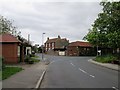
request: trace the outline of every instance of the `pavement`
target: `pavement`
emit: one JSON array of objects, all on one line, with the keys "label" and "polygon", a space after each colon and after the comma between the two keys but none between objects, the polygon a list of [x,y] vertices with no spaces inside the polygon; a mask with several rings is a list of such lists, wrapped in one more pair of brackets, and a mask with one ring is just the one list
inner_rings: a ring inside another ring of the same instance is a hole
[{"label": "pavement", "polygon": [[45,71],[47,67],[47,65],[45,65],[45,63],[41,61],[41,62],[30,65],[22,64],[23,65],[18,65],[20,68],[20,66],[24,68],[24,70],[19,72],[18,73],[13,75],[7,79],[3,80],[2,84],[2,88],[38,88],[40,83],[41,83],[42,77],[43,79],[43,74],[45,74]]},{"label": "pavement", "polygon": [[120,71],[120,66],[118,65],[107,63],[100,63],[95,61],[91,59],[89,60],[88,61],[97,65],[99,65],[113,70]]}]

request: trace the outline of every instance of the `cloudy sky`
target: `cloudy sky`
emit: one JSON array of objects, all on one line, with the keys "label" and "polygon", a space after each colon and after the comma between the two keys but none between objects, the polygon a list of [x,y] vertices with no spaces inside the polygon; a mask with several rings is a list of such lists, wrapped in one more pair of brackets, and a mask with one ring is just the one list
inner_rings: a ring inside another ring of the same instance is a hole
[{"label": "cloudy sky", "polygon": [[46,33],[44,36],[44,41],[46,41],[46,38],[49,37],[51,38],[56,37],[59,35],[63,38],[67,38],[68,39],[72,42],[73,41],[80,40],[88,33],[88,29],[91,28],[91,25],[97,17],[98,13],[102,12],[102,8],[99,4],[99,2],[91,1],[79,2],[78,0],[62,1],[63,0],[52,1],[54,0],[48,2],[47,0],[44,1],[40,0],[0,0],[0,14],[10,20],[14,20],[13,25],[16,26],[18,31],[21,31],[22,36],[27,39],[28,34],[30,34],[30,39],[33,43],[34,44],[41,44],[42,40],[41,41],[42,35],[42,33]]}]

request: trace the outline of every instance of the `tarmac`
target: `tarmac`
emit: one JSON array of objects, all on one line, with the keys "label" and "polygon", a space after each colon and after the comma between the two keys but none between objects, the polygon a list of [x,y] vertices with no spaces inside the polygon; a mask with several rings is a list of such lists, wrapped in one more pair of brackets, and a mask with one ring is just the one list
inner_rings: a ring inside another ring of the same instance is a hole
[{"label": "tarmac", "polygon": [[34,89],[35,88],[39,88],[39,86],[42,80],[46,70],[47,66],[45,63],[46,62],[40,62],[35,64],[29,65],[18,65],[19,68],[20,66],[24,68],[24,70],[19,72],[18,73],[13,75],[7,79],[3,80],[2,82],[2,86],[3,90],[5,88],[29,88]]},{"label": "tarmac", "polygon": [[100,63],[95,61],[91,59],[89,60],[88,61],[94,64],[102,66],[113,70],[120,71],[120,66],[115,64],[105,63]]},{"label": "tarmac", "polygon": [[[35,64],[29,65],[24,64],[12,65],[14,66],[21,67],[25,70],[18,72],[18,73],[13,75],[7,79],[3,80],[2,83],[2,88],[29,88],[33,89],[35,88],[39,88],[40,85],[45,74],[48,63],[44,62],[40,62]],[[92,60],[87,60],[90,62],[94,64],[98,65],[114,70],[120,71],[119,68],[119,66],[118,65],[110,64],[105,64],[94,61],[91,59]]]}]

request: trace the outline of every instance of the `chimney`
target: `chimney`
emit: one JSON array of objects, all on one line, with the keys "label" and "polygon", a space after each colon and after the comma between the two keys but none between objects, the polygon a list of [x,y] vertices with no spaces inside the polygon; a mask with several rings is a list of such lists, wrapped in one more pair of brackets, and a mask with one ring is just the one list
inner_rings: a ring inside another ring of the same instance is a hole
[{"label": "chimney", "polygon": [[60,35],[58,35],[58,38],[61,39]]},{"label": "chimney", "polygon": [[46,39],[49,40],[49,37]]}]

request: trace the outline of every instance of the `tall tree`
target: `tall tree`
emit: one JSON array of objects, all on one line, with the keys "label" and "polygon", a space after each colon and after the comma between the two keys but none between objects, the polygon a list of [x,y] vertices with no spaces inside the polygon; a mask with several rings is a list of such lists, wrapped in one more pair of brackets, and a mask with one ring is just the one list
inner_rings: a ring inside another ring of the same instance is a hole
[{"label": "tall tree", "polygon": [[103,12],[101,13],[99,13],[98,18],[95,20],[93,26],[92,24],[92,28],[86,36],[86,39],[91,43],[96,46],[99,45],[97,46],[105,47],[120,48],[120,1],[118,2],[101,2],[100,5],[103,6]]},{"label": "tall tree", "polygon": [[0,34],[5,33],[7,32],[12,34],[16,36],[20,34],[18,33],[17,32],[16,27],[11,24],[13,23],[9,20],[0,15]]}]

